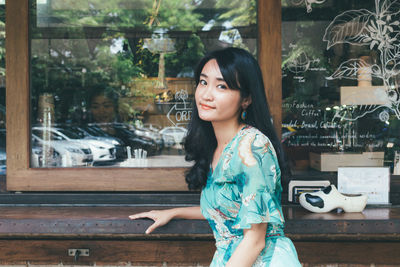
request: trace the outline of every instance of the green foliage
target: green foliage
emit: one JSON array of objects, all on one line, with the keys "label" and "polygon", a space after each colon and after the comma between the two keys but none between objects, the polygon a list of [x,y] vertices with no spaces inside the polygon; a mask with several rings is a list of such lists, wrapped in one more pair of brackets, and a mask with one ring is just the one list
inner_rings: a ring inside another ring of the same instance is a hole
[{"label": "green foliage", "polygon": [[199,36],[195,34],[191,34],[188,39],[179,39],[175,45],[176,49],[175,53],[168,54],[165,56],[167,75],[172,77],[177,76],[181,72],[187,72],[196,66],[198,60],[204,56],[205,50],[203,43],[201,41]]},{"label": "green foliage", "polygon": [[250,0],[246,1],[240,0],[217,0],[216,5],[217,8],[225,9],[226,11],[219,16],[219,19],[225,21],[230,21],[233,26],[242,26],[249,25],[257,23],[257,5],[255,0]]},{"label": "green foliage", "polygon": [[[159,54],[151,52],[143,46],[145,38],[152,38],[152,33],[161,30],[165,32],[164,38],[172,38],[175,43],[175,51],[165,55],[165,68],[167,77],[190,76],[199,59],[205,54],[205,47],[198,33],[212,19],[216,20],[215,29],[226,22],[230,22],[233,27],[246,26],[256,23],[256,1],[204,0],[200,3],[192,0],[89,0],[47,1],[46,4],[38,4],[31,0],[32,19],[31,24],[31,63],[32,101],[35,102],[41,93],[48,92],[60,99],[57,116],[68,116],[62,113],[84,108],[84,103],[80,99],[85,99],[88,91],[96,90],[96,86],[111,88],[118,96],[122,96],[134,79],[158,76],[159,62]],[[0,45],[0,68],[5,54]],[[4,25],[0,23],[0,44],[3,40],[2,32]]]}]

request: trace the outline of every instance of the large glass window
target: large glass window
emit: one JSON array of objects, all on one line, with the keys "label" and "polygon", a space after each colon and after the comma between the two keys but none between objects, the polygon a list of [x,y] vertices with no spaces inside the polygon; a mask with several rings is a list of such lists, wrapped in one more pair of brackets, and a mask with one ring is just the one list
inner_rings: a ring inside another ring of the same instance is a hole
[{"label": "large glass window", "polygon": [[283,121],[282,125],[283,143],[289,158],[293,172],[310,171],[334,172],[341,166],[393,166],[396,151],[400,151],[400,94],[399,89],[400,75],[400,1],[396,0],[341,1],[325,0],[318,1],[298,0],[284,0],[282,4],[283,15],[282,34],[283,57],[282,61],[283,81]]},{"label": "large glass window", "polygon": [[75,167],[98,166],[133,167],[183,167],[188,165],[184,158],[182,145],[185,139],[187,125],[191,117],[194,85],[193,73],[196,63],[207,51],[229,46],[243,47],[256,55],[257,45],[256,1],[198,0],[115,0],[108,1],[95,0],[31,0],[30,45],[31,91],[31,149],[32,156],[31,167]]}]

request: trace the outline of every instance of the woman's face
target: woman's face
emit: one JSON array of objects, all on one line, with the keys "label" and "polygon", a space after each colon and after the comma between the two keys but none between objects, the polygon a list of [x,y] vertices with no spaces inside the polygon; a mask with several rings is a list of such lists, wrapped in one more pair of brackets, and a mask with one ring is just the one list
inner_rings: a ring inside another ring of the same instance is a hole
[{"label": "woman's face", "polygon": [[115,117],[115,111],[114,106],[112,100],[111,100],[103,95],[98,95],[93,98],[91,105],[91,111],[93,118],[95,122],[102,122],[106,123],[109,122],[113,122]]},{"label": "woman's face", "polygon": [[212,59],[205,64],[200,75],[199,83],[197,86],[195,94],[196,105],[198,110],[199,116],[202,120],[213,122],[229,122],[227,121],[237,122],[241,108],[242,102],[239,90],[234,90],[229,88],[223,78],[216,60]]}]

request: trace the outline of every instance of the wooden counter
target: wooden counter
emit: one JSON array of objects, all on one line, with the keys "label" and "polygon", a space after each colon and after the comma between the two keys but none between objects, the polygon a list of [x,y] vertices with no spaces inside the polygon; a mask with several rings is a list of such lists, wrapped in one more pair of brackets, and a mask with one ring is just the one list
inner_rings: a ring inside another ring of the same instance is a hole
[{"label": "wooden counter", "polygon": [[[193,265],[198,264],[207,266],[214,252],[214,243],[211,230],[205,220],[176,220],[148,235],[143,234],[145,229],[151,224],[151,220],[143,219],[132,221],[128,219],[128,215],[146,210],[168,208],[173,206],[118,206],[15,206],[0,206],[0,264],[22,264],[27,262],[41,264],[75,263],[74,257],[68,256],[68,249],[89,249],[90,255],[77,257],[78,264],[122,264],[131,263],[147,265],[167,262],[169,266],[174,264]],[[299,206],[283,206],[286,219],[286,235],[294,241],[301,261],[307,263],[395,264],[400,263],[400,221],[400,206],[366,208],[363,213],[335,213],[317,214],[308,212]]]}]

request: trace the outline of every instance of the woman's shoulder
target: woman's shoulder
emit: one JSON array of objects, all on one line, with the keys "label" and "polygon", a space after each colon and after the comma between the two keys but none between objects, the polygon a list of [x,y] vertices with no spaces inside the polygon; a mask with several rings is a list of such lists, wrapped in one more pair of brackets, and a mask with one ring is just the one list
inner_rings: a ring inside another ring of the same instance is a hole
[{"label": "woman's shoulder", "polygon": [[242,131],[238,139],[237,147],[237,151],[241,159],[246,162],[243,163],[252,165],[253,161],[261,157],[267,153],[271,153],[275,156],[276,154],[273,146],[269,138],[263,133],[258,129],[252,126],[246,126]]},{"label": "woman's shoulder", "polygon": [[258,129],[252,126],[248,125],[243,128],[243,129],[239,139],[240,139],[239,142],[248,144],[255,148],[261,147],[264,148],[268,148],[274,151],[275,153],[272,143],[268,137],[262,132]]}]

